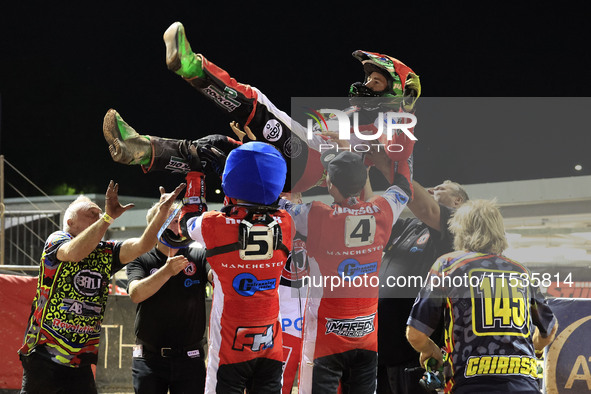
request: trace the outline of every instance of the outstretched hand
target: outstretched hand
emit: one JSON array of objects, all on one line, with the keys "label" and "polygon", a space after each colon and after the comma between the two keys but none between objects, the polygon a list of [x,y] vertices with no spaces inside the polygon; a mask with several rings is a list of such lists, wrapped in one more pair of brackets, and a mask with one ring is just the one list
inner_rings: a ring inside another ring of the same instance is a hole
[{"label": "outstretched hand", "polygon": [[248,126],[244,126],[244,131],[240,129],[240,125],[237,122],[233,121],[231,123],[230,121],[230,126],[233,131],[241,142],[245,142],[243,140],[245,136],[249,138],[252,142],[253,141],[257,140],[256,136],[254,136],[254,135]]},{"label": "outstretched hand", "polygon": [[105,196],[105,211],[111,218],[115,219],[122,215],[126,211],[134,206],[133,202],[123,206],[119,203],[118,196],[118,191],[119,185],[112,180],[111,180],[108,186]]},{"label": "outstretched hand", "polygon": [[340,133],[332,131],[324,130],[321,133],[322,135],[330,138],[330,141],[334,142],[338,147],[342,148],[346,148],[350,150],[350,142],[347,140],[343,140],[339,139],[339,134]]},{"label": "outstretched hand", "polygon": [[164,187],[160,186],[159,189],[160,192],[159,207],[160,210],[164,209],[168,212],[172,206],[172,205],[181,192],[186,186],[185,182],[178,185],[173,192],[167,193],[166,192]]},{"label": "outstretched hand", "polygon": [[364,155],[374,167],[378,169],[391,184],[393,183],[395,174],[394,171],[394,167],[392,159],[388,155],[386,151],[383,147],[378,147],[374,146]]},{"label": "outstretched hand", "polygon": [[366,158],[370,159],[371,163],[376,166],[379,170],[383,170],[391,167],[392,161],[388,155],[384,147],[376,146],[371,146],[369,151],[364,154]]}]

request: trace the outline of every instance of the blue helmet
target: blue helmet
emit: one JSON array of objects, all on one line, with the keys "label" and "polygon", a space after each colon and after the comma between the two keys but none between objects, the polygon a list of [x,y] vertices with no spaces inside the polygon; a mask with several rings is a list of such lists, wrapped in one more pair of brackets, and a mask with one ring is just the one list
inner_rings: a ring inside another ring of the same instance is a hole
[{"label": "blue helmet", "polygon": [[246,143],[231,151],[227,158],[222,176],[222,187],[227,197],[243,200],[253,203],[269,205],[277,200],[285,185],[287,169],[286,163],[281,153],[272,145],[261,142],[254,141]]}]

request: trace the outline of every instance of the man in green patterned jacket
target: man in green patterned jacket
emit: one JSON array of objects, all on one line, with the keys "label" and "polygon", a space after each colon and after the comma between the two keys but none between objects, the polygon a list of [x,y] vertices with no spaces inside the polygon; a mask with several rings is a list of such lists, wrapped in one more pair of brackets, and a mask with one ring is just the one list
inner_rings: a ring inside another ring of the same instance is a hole
[{"label": "man in green patterned jacket", "polygon": [[165,194],[164,187],[159,189],[163,195],[157,213],[139,238],[131,238],[124,241],[102,241],[110,224],[134,204],[120,205],[118,198],[118,185],[111,181],[106,192],[105,213],[87,197],[81,195],[66,209],[63,221],[63,230],[52,233],[46,241],[41,259],[38,283],[23,344],[19,351],[24,370],[21,393],[41,393],[52,392],[85,394],[97,392],[91,365],[97,363],[101,325],[104,317],[110,277],[125,265],[140,255],[149,251],[157,242],[157,233],[167,218],[171,205],[185,185],[179,185],[173,193]]}]

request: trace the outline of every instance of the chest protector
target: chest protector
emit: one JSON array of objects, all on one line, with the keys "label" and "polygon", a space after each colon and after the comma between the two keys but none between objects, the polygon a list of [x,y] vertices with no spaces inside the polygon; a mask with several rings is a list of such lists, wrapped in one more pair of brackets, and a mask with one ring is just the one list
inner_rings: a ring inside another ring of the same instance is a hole
[{"label": "chest protector", "polygon": [[[288,256],[289,250],[283,242],[283,237],[281,229],[277,221],[273,218],[272,214],[277,212],[278,208],[267,206],[256,206],[230,205],[222,208],[221,212],[230,216],[234,208],[242,207],[247,209],[246,216],[240,221],[238,229],[238,241],[236,242],[208,249],[206,253],[207,258],[217,255],[234,251],[239,251],[241,260],[261,260],[261,255],[267,259],[271,258],[274,250],[281,250]],[[272,245],[272,249],[268,250],[268,245]]]}]

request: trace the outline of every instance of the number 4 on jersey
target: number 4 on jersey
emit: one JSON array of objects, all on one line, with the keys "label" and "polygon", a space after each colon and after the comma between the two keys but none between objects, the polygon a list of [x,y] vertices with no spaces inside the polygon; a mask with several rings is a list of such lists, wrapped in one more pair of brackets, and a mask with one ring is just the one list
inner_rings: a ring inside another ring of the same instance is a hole
[{"label": "number 4 on jersey", "polygon": [[363,215],[361,216],[347,216],[345,223],[345,245],[348,247],[356,247],[365,246],[373,244],[376,231],[376,221],[374,215]]}]

